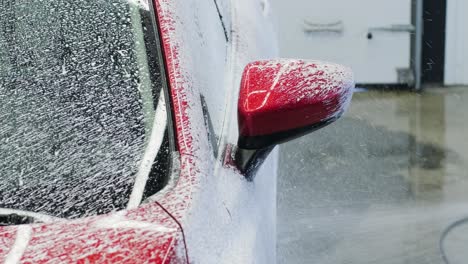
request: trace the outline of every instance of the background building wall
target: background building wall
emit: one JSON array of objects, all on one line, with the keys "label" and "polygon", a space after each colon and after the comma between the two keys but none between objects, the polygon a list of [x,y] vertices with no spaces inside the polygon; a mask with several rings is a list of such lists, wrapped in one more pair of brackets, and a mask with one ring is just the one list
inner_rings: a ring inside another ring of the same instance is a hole
[{"label": "background building wall", "polygon": [[464,0],[448,0],[447,5],[446,47],[445,74],[445,79],[444,83],[447,85],[468,85],[468,15],[465,14],[468,10],[468,1]]}]

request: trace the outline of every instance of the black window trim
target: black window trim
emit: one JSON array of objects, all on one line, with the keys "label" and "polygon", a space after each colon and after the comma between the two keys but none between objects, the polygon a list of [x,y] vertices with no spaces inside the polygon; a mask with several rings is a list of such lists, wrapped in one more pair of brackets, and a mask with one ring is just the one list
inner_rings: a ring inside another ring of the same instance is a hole
[{"label": "black window trim", "polygon": [[[169,169],[165,178],[161,184],[161,188],[157,191],[149,195],[144,195],[140,204],[145,203],[149,201],[154,200],[163,195],[173,188],[173,184],[177,179],[180,174],[180,170],[178,165],[180,162],[180,158],[178,146],[176,142],[177,138],[175,125],[176,123],[175,117],[173,111],[173,103],[171,95],[168,72],[166,67],[167,63],[165,56],[161,35],[162,35],[156,7],[152,1],[147,1],[148,4],[151,22],[156,30],[152,33],[156,34],[153,39],[155,40],[156,53],[159,66],[162,86],[158,94],[153,91],[153,95],[157,101],[158,100],[161,92],[163,92],[166,106],[167,120],[167,129],[165,135],[168,139],[169,145]],[[147,186],[145,186],[144,193],[147,193]]]}]

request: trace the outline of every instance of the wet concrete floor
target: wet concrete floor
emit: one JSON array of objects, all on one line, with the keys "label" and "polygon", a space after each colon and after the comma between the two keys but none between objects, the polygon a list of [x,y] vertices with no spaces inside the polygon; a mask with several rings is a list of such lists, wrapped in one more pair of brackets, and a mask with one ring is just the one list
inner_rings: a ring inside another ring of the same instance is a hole
[{"label": "wet concrete floor", "polygon": [[298,140],[282,145],[281,150],[278,190],[278,263],[380,263],[410,264],[443,263],[444,255],[449,263],[468,263],[468,222],[456,226],[443,236],[444,231],[453,223],[468,216],[468,87],[429,89],[422,93],[373,91],[356,93],[349,111],[341,120],[330,126]]}]

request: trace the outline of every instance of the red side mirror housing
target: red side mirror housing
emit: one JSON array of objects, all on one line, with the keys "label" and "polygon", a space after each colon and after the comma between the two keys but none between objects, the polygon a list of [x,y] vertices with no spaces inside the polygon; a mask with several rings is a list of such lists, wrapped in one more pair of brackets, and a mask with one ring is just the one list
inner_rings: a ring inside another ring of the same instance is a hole
[{"label": "red side mirror housing", "polygon": [[249,150],[264,149],[293,139],[323,127],[338,119],[345,111],[351,100],[354,87],[353,73],[349,68],[336,64],[316,61],[292,60],[278,59],[280,60],[262,61],[253,62],[247,65],[242,78],[238,107],[239,138],[238,143],[239,148]]}]

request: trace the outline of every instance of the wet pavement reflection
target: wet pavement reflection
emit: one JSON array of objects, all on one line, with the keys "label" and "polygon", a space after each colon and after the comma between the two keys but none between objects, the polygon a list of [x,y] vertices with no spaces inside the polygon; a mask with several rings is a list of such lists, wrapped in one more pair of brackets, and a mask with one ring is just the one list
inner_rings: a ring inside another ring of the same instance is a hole
[{"label": "wet pavement reflection", "polygon": [[453,223],[468,216],[468,88],[433,88],[422,93],[371,91],[355,94],[351,107],[346,116],[333,125],[281,147],[280,170],[278,189],[278,263],[443,263],[443,255],[452,263],[468,263],[468,222],[454,227],[443,238],[443,233]]}]

